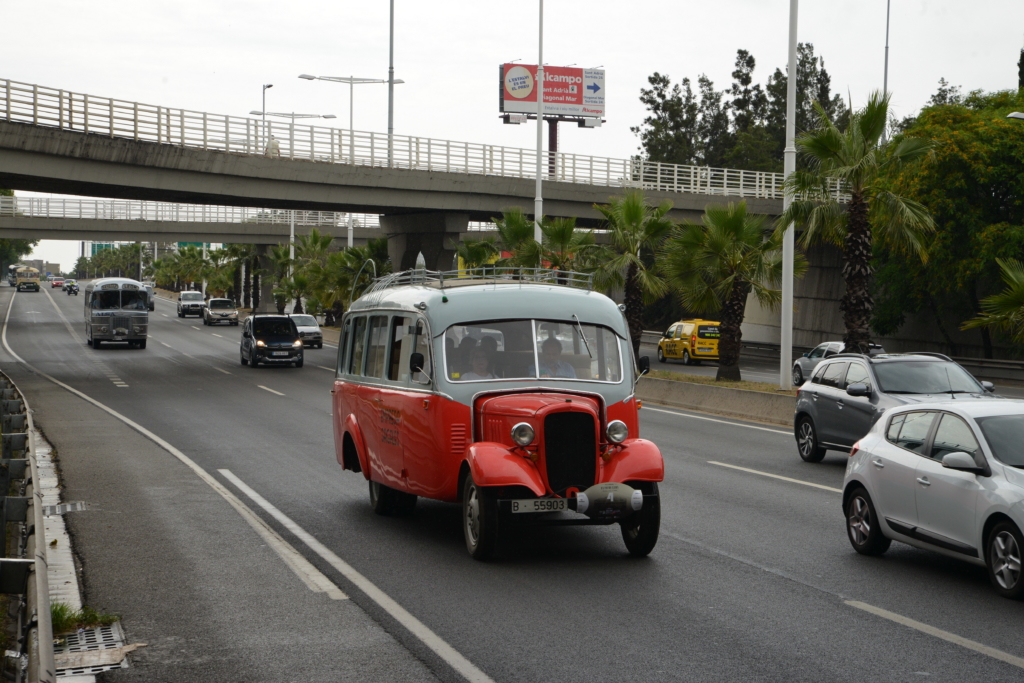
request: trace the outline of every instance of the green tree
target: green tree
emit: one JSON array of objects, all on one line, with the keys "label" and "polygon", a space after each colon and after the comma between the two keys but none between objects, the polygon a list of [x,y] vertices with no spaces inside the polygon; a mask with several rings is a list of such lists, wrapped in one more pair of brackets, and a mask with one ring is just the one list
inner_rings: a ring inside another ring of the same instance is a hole
[{"label": "green tree", "polygon": [[[502,266],[535,268],[540,266],[539,255],[532,247],[534,241],[534,221],[519,207],[511,207],[503,210],[501,218],[495,218],[491,219],[498,233],[497,245],[501,250],[509,252],[513,255],[500,261]],[[544,220],[542,216],[542,226]]]},{"label": "green tree", "polygon": [[1015,259],[997,259],[996,262],[1001,270],[1006,287],[1004,291],[986,298],[980,302],[981,315],[964,323],[963,329],[988,328],[996,329],[1007,333],[1016,344],[1024,344],[1024,264]]},{"label": "green tree", "polygon": [[652,301],[666,292],[666,285],[654,270],[653,255],[675,224],[666,215],[673,205],[668,200],[653,208],[640,190],[631,190],[621,197],[613,198],[610,204],[594,206],[605,218],[610,239],[609,256],[597,274],[600,282],[610,285],[622,285],[624,293],[625,316],[629,327],[634,357],[638,357],[643,325],[644,304]]},{"label": "green tree", "polygon": [[[842,271],[846,289],[840,304],[846,329],[844,340],[848,348],[868,354],[873,303],[871,288],[871,262],[874,243],[878,241],[893,251],[925,258],[925,239],[934,228],[932,218],[921,203],[895,193],[885,186],[884,175],[927,154],[932,143],[920,138],[903,138],[888,144],[881,141],[887,120],[889,96],[877,92],[871,95],[866,106],[854,114],[847,129],[841,132],[821,105],[816,105],[819,116],[819,128],[796,137],[797,148],[808,168],[796,171],[786,183],[798,198],[779,219],[779,231],[793,222],[803,230],[802,241],[805,246],[823,242],[842,248],[844,263]],[[837,184],[849,193],[849,203],[841,202],[833,191]]]},{"label": "green tree", "polygon": [[[959,100],[941,92],[946,84],[940,81],[940,91],[903,132],[902,137],[935,141],[932,153],[913,164],[891,169],[884,178],[891,190],[928,206],[935,223],[935,231],[927,243],[928,261],[907,260],[902,252],[884,248],[876,249],[876,308],[871,327],[879,334],[894,335],[911,315],[920,314],[920,320],[933,326],[954,356],[964,353],[951,332],[963,321],[979,314],[980,300],[1000,290],[998,257],[1024,259],[1024,181],[1020,160],[1024,158],[1024,124],[1004,118],[1010,112],[1024,108],[1024,92],[973,93]],[[989,327],[975,327],[984,356],[993,357],[993,343]]]},{"label": "green tree", "polygon": [[501,253],[494,236],[488,236],[478,240],[470,239],[454,241],[452,245],[461,264],[467,269],[467,273],[471,275],[481,274],[485,265],[492,262],[494,258]]},{"label": "green tree", "polygon": [[[766,216],[747,213],[746,201],[724,206],[712,204],[707,207],[700,223],[686,223],[674,229],[658,253],[658,268],[685,308],[704,315],[716,315],[720,325],[718,380],[740,380],[739,360],[742,334],[741,327],[749,294],[753,293],[762,306],[776,309],[781,299],[782,251],[782,232],[767,230],[768,220]],[[794,272],[800,276],[806,269],[806,261],[798,256]]]}]

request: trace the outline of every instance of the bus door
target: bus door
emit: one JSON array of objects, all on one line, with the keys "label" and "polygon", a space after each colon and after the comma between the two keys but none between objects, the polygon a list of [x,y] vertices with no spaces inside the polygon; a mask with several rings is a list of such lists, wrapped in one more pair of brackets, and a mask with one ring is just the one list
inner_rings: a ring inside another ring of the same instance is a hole
[{"label": "bus door", "polygon": [[399,432],[400,416],[393,408],[385,404],[382,386],[385,377],[387,352],[389,345],[389,315],[370,315],[368,319],[368,324],[363,381],[357,388],[357,417],[364,437],[368,460],[376,480],[391,487],[399,487],[403,481],[403,462]]}]

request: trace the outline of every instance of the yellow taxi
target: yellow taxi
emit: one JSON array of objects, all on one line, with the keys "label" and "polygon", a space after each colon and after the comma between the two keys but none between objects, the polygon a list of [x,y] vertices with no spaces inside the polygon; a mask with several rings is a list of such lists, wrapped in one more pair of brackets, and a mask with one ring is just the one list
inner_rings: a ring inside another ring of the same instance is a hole
[{"label": "yellow taxi", "polygon": [[659,362],[664,362],[668,359],[682,359],[685,365],[699,364],[703,360],[718,360],[719,322],[700,319],[691,319],[678,322],[670,326],[659,341],[657,354]]}]

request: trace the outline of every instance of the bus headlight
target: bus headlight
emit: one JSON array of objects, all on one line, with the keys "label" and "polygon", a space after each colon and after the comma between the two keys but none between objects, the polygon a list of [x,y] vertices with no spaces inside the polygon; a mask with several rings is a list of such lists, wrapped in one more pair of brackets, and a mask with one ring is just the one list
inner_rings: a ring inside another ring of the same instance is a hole
[{"label": "bus headlight", "polygon": [[512,440],[517,444],[524,447],[530,445],[533,441],[535,437],[535,433],[533,427],[525,421],[517,424],[512,428],[511,433]]},{"label": "bus headlight", "polygon": [[101,326],[97,329],[102,333],[106,333],[110,330],[108,326]]},{"label": "bus headlight", "polygon": [[628,428],[625,423],[619,420],[614,420],[607,425],[606,434],[609,440],[613,443],[622,443],[628,436]]},{"label": "bus headlight", "polygon": [[134,326],[133,328],[133,332],[136,333],[141,333],[145,331],[145,327],[141,326]]}]

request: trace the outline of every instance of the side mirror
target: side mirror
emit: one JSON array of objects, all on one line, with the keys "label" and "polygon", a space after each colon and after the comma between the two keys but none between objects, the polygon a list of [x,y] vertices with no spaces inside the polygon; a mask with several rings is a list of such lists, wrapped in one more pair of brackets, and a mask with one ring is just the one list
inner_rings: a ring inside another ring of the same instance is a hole
[{"label": "side mirror", "polygon": [[802,355],[802,357],[807,358],[809,357],[809,352],[804,352]]},{"label": "side mirror", "polygon": [[846,390],[847,394],[851,396],[858,397],[869,396],[871,392],[868,386],[863,383],[853,383],[848,386]]},{"label": "side mirror", "polygon": [[672,336],[669,331],[668,330],[662,334],[662,337],[665,338],[672,338]]},{"label": "side mirror", "polygon": [[643,356],[638,359],[638,365],[640,372],[641,376],[648,374],[650,370],[650,360],[648,356]]},{"label": "side mirror", "polygon": [[415,352],[410,355],[409,369],[411,373],[421,372],[425,363],[425,359],[424,354]]},{"label": "side mirror", "polygon": [[986,392],[994,392],[995,387],[993,383],[988,381],[981,381],[980,383]]},{"label": "side mirror", "polygon": [[243,335],[241,335],[245,338],[250,338],[251,336],[251,334],[247,331],[243,331]]},{"label": "side mirror", "polygon": [[942,460],[942,467],[960,471],[965,471],[978,473],[983,471],[981,467],[980,469],[972,456],[964,452],[953,452],[945,455]]}]

